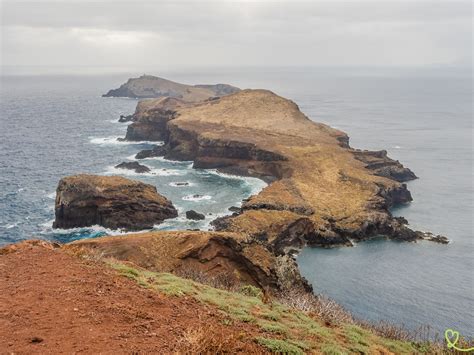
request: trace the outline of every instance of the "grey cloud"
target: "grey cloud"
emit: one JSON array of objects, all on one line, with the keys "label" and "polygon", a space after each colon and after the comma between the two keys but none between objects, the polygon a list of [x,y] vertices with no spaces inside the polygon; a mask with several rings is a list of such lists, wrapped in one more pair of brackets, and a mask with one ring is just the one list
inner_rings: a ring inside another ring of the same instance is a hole
[{"label": "grey cloud", "polygon": [[266,65],[398,65],[403,66],[468,64],[472,56],[471,24],[472,18],[470,1],[342,1],[320,2],[270,1],[248,2],[216,1],[175,1],[171,2],[143,1],[7,1],[2,2],[2,62],[11,65],[57,65],[61,64],[114,65],[215,65],[219,64]]}]

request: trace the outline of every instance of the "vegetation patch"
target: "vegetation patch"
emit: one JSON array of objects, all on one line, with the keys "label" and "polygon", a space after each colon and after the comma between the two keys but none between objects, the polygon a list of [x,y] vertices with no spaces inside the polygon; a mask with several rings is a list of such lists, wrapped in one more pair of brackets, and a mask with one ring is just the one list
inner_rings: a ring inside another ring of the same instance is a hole
[{"label": "vegetation patch", "polygon": [[278,339],[273,339],[260,337],[256,338],[257,342],[261,345],[265,346],[269,350],[275,353],[286,354],[304,354],[301,348],[287,341]]},{"label": "vegetation patch", "polygon": [[270,304],[262,302],[262,292],[253,286],[243,286],[235,292],[219,289],[167,273],[157,273],[109,260],[108,264],[124,276],[133,279],[141,286],[161,292],[167,295],[176,297],[189,296],[202,303],[216,307],[224,316],[222,323],[226,325],[232,325],[236,322],[252,323],[269,337],[256,337],[256,342],[273,352],[288,354],[301,354],[305,352],[313,352],[342,355],[351,353],[368,354],[371,350],[376,349],[397,354],[432,353],[430,346],[420,347],[408,341],[393,340],[382,337],[369,330],[352,323],[343,322],[329,326],[316,315],[276,302]]}]

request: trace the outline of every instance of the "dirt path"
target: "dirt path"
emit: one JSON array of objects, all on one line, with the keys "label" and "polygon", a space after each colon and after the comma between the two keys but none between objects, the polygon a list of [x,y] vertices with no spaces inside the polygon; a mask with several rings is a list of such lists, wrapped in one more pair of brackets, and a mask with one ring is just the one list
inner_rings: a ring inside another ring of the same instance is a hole
[{"label": "dirt path", "polygon": [[251,340],[255,335],[255,329],[247,324],[224,325],[216,309],[198,303],[192,299],[168,297],[140,287],[133,281],[120,276],[98,264],[84,262],[44,243],[33,243],[29,242],[5,249],[0,249],[0,353],[95,353],[167,353],[199,350],[200,345],[211,346],[221,344],[226,348],[247,353],[264,352]]}]

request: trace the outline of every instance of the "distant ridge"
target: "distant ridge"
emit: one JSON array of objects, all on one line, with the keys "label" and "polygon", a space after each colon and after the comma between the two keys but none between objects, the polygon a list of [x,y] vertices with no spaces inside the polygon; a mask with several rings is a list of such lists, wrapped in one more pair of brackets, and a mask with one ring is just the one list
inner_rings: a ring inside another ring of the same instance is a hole
[{"label": "distant ridge", "polygon": [[198,85],[188,85],[175,82],[162,78],[150,75],[143,75],[138,78],[131,78],[117,89],[110,90],[102,97],[118,97],[141,98],[149,98],[170,97],[177,98],[192,102],[202,101],[214,97],[219,97],[231,94],[240,91],[239,88],[226,84],[222,84],[206,85],[202,84]]}]

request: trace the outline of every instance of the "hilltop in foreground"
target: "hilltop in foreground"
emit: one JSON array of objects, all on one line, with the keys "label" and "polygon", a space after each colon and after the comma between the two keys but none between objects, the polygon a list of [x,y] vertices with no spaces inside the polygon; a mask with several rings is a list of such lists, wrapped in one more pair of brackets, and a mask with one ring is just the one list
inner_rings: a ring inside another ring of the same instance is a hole
[{"label": "hilltop in foreground", "polygon": [[243,287],[232,292],[218,289],[168,274],[152,272],[108,258],[81,259],[52,244],[37,241],[23,243],[0,249],[0,349],[2,353],[77,353],[96,354],[163,353],[232,353],[259,354],[273,352],[295,354],[306,352],[326,354],[360,353],[381,354],[410,354],[418,352],[420,348],[409,343],[383,338],[350,322],[335,322],[276,302],[272,303],[265,302],[258,290],[251,287]]}]

